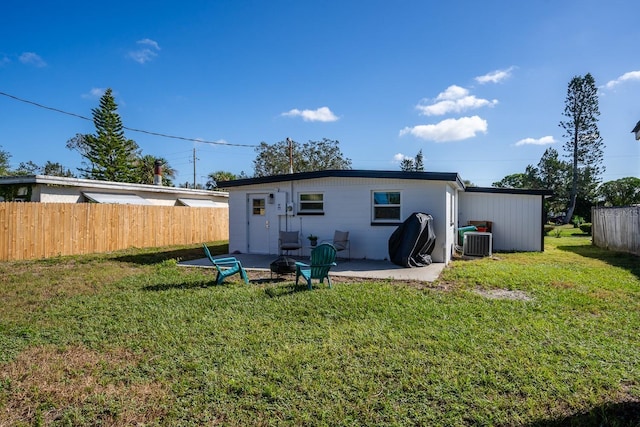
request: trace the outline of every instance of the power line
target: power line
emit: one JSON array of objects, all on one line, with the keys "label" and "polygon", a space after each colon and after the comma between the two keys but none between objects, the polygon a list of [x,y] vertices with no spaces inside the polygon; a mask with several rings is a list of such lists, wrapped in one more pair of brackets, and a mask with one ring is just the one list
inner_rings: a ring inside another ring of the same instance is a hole
[{"label": "power line", "polygon": [[[142,133],[161,137],[196,142],[208,144],[239,147],[246,147],[253,148],[259,146],[254,144],[241,144],[222,142],[202,140],[202,139],[191,138],[165,134],[157,132],[149,131],[123,126],[124,129],[134,132]],[[47,106],[11,95],[0,91],[0,95],[41,108],[78,118],[89,121],[94,121],[88,117]]]}]

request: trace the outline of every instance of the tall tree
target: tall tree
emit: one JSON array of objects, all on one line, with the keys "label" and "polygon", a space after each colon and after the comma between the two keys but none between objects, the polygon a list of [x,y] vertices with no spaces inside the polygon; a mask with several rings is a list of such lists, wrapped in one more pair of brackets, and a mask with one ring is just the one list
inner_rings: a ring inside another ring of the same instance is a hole
[{"label": "tall tree", "polygon": [[554,191],[554,197],[549,200],[545,200],[548,209],[556,215],[562,212],[566,212],[569,201],[571,167],[569,163],[561,159],[557,150],[552,148],[548,148],[541,157],[536,170],[537,174],[538,188],[547,189]]},{"label": "tall tree", "polygon": [[9,160],[11,156],[7,151],[1,150],[0,151],[0,176],[5,176],[9,174],[10,172],[10,167]]},{"label": "tall tree", "polygon": [[[563,137],[567,138],[564,147],[571,164],[571,186],[567,211],[565,218],[566,223],[570,222],[576,207],[581,184],[593,187],[594,182],[597,186],[598,176],[606,169],[602,166],[604,145],[597,126],[599,113],[597,89],[594,78],[588,72],[584,77],[576,76],[569,82],[563,115],[567,118],[558,125],[565,130]],[[592,183],[584,182],[585,179],[594,181]]]},{"label": "tall tree", "polygon": [[422,149],[420,149],[415,158],[409,158],[407,157],[402,160],[400,167],[402,171],[424,171],[424,159]]},{"label": "tall tree", "polygon": [[144,155],[137,158],[136,163],[136,179],[134,182],[142,184],[154,184],[155,166],[156,159],[162,163],[162,186],[174,186],[172,179],[175,179],[176,171],[168,162],[165,158],[160,157],[156,157],[152,155]]},{"label": "tall tree", "polygon": [[218,182],[238,179],[238,176],[232,173],[227,171],[221,170],[209,173],[207,177],[208,179],[204,187],[209,190],[215,190],[218,186]]},{"label": "tall tree", "polygon": [[13,174],[18,175],[35,175],[39,173],[41,169],[41,167],[31,161],[29,161],[25,163],[21,162],[18,167],[14,172],[13,170]]},{"label": "tall tree", "polygon": [[627,177],[603,183],[598,189],[598,193],[604,200],[606,206],[628,206],[636,204],[640,204],[640,178],[634,177]]},{"label": "tall tree", "polygon": [[499,181],[492,184],[493,187],[502,188],[527,189],[535,189],[540,188],[540,181],[538,177],[538,171],[533,165],[528,165],[524,173],[517,173],[509,175]]},{"label": "tall tree", "polygon": [[117,110],[117,105],[110,87],[101,98],[99,108],[92,109],[93,121],[96,128],[96,134],[77,135],[67,142],[67,148],[76,150],[86,159],[85,168],[78,168],[83,177],[91,179],[124,182],[136,182],[136,167],[139,148],[135,141],[125,138],[123,125]]},{"label": "tall tree", "polygon": [[409,157],[404,157],[400,163],[400,167],[401,171],[413,171],[415,166],[414,161],[414,159]]},{"label": "tall tree", "polygon": [[333,169],[351,169],[351,160],[345,157],[339,147],[339,141],[323,138],[323,141],[310,141],[304,144],[293,141],[281,141],[274,144],[263,142],[256,148],[257,155],[254,161],[254,176],[259,177],[289,173],[291,153],[294,172],[303,172]]},{"label": "tall tree", "polygon": [[65,177],[76,177],[71,170],[65,167],[61,163],[55,162],[47,161],[41,170],[44,175]]}]

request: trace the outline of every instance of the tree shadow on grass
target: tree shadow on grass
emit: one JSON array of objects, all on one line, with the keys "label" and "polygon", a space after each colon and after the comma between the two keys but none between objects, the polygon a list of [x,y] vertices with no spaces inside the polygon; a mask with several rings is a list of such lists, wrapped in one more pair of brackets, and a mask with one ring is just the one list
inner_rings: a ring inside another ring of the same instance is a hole
[{"label": "tree shadow on grass", "polygon": [[[188,290],[222,286],[233,284],[239,286],[245,283],[241,281],[233,282],[235,281],[226,281],[219,285],[215,282],[215,276],[213,276],[212,280],[204,282],[193,282],[171,283],[165,283],[153,285],[149,285],[142,288],[145,291],[152,291],[159,292],[174,289]],[[259,279],[252,279],[249,281],[249,285],[262,285],[272,283],[278,283],[286,280],[282,278],[261,278]]]},{"label": "tree shadow on grass", "polygon": [[[140,250],[140,253],[124,255],[114,258],[115,261],[125,262],[143,265],[151,265],[160,263],[167,260],[176,259],[183,261],[199,259],[205,256],[201,245],[196,247],[173,249],[163,251],[153,250]],[[208,244],[209,250],[213,256],[220,255],[228,253],[228,243],[220,243],[218,244]]]},{"label": "tree shadow on grass", "polygon": [[[296,285],[295,282],[288,282],[287,284],[279,286],[265,288],[265,292],[268,296],[272,298],[288,296],[297,293],[301,292],[308,291],[308,288],[306,284],[300,284]],[[286,279],[281,279],[284,281]]]},{"label": "tree shadow on grass", "polygon": [[531,427],[588,427],[592,426],[623,427],[640,426],[640,402],[619,402],[617,403],[608,403],[594,408],[587,412],[554,419],[541,420],[535,421],[527,426]]},{"label": "tree shadow on grass", "polygon": [[218,286],[215,284],[215,280],[208,282],[193,282],[171,283],[165,283],[145,286],[141,290],[155,292],[160,292],[177,289],[184,290],[188,290],[205,288]]},{"label": "tree shadow on grass", "polygon": [[585,257],[597,259],[605,262],[612,266],[626,269],[640,279],[640,258],[632,254],[611,251],[597,247],[593,245],[584,245],[568,246],[564,246],[558,246],[559,251],[560,250],[571,252]]}]

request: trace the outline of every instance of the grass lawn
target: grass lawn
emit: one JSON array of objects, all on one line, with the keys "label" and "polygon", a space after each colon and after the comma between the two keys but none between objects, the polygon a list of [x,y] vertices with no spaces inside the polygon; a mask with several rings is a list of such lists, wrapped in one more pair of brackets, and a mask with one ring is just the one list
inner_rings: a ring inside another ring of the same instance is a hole
[{"label": "grass lawn", "polygon": [[[202,258],[200,248],[170,248],[0,264],[0,426],[19,425],[229,425],[233,426],[274,425],[431,425],[622,426],[640,425],[640,262],[637,257],[607,252],[591,246],[589,237],[566,232],[546,238],[545,253],[500,253],[489,259],[452,262],[438,282],[430,285],[382,281],[334,282],[334,289],[295,287],[292,281],[244,285],[236,275],[231,282],[215,287],[212,271],[178,267],[175,259]],[[226,253],[225,242],[210,245],[215,253]]]}]

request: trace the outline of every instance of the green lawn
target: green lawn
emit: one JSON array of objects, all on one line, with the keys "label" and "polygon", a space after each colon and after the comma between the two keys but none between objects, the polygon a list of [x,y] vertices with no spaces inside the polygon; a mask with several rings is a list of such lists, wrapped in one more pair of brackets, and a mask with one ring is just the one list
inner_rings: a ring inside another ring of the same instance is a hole
[{"label": "green lawn", "polygon": [[[170,248],[0,264],[0,425],[240,425],[430,425],[623,426],[640,424],[640,264],[638,257],[603,251],[591,246],[589,236],[574,236],[566,229],[560,237],[547,236],[545,253],[500,253],[490,259],[452,262],[438,282],[427,287],[406,282],[335,282],[332,290],[322,286],[309,292],[289,281],[245,285],[239,280],[215,287],[211,271],[178,267],[175,260],[202,257],[200,248]],[[211,244],[214,253],[225,253],[226,244]]]}]

